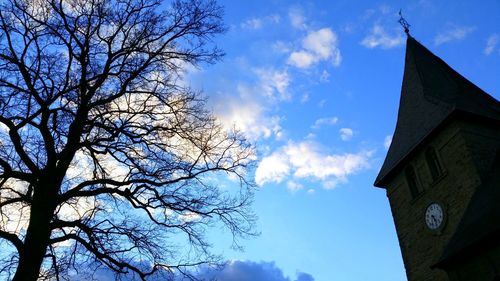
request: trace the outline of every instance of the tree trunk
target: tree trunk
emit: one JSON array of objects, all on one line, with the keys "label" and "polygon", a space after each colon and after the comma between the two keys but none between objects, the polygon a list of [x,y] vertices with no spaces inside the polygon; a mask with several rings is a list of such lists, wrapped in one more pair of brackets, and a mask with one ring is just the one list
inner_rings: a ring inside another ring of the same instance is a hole
[{"label": "tree trunk", "polygon": [[43,192],[37,196],[34,196],[30,214],[30,222],[25,237],[23,250],[19,254],[19,263],[16,272],[12,281],[36,281],[38,278],[40,270],[49,242],[51,233],[50,224],[55,208],[51,202],[55,197]]}]

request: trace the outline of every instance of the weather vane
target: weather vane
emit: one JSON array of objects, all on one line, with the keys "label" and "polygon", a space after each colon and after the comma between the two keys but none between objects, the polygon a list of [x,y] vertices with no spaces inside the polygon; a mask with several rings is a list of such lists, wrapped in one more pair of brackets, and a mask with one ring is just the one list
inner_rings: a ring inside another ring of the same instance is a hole
[{"label": "weather vane", "polygon": [[402,15],[402,13],[401,8],[399,12],[400,19],[398,21],[404,29],[404,32],[409,35],[409,29],[410,25]]}]

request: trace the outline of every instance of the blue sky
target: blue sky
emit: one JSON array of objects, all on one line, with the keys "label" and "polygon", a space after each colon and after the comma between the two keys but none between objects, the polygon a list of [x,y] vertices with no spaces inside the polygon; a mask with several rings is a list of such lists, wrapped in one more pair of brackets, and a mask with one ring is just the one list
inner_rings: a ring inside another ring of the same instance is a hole
[{"label": "blue sky", "polygon": [[259,187],[255,198],[254,209],[259,217],[258,225],[259,237],[242,241],[245,251],[231,251],[227,235],[216,232],[211,235],[215,250],[232,261],[219,278],[223,280],[288,280],[292,281],[369,280],[405,280],[404,269],[385,191],[372,186],[386,153],[395,125],[404,65],[405,35],[397,21],[399,8],[409,22],[412,36],[478,86],[498,99],[500,95],[500,1],[435,1],[431,0],[409,1],[310,1],[258,0],[254,1],[219,1],[225,8],[225,20],[228,32],[215,40],[226,53],[224,60],[216,65],[204,66],[189,73],[188,79],[193,86],[203,90],[210,99],[210,106],[226,125],[239,127],[257,146],[259,154],[255,178]]},{"label": "blue sky", "polygon": [[[227,267],[219,273],[208,267],[199,268],[201,276],[216,277],[221,281],[400,281],[406,279],[394,225],[385,190],[373,187],[374,180],[385,157],[395,126],[403,73],[406,36],[398,22],[400,8],[409,23],[412,36],[456,70],[488,93],[500,100],[500,1],[440,0],[384,1],[352,0],[291,1],[283,0],[218,0],[225,9],[224,20],[228,31],[215,38],[215,43],[227,53],[222,61],[213,65],[202,65],[197,68],[187,66],[185,82],[207,95],[209,107],[225,126],[241,130],[257,147],[256,167],[249,176],[255,179],[257,186],[253,208],[259,219],[256,230],[260,235],[254,238],[239,241],[244,250],[233,250],[231,234],[215,228],[207,233],[215,254],[221,254],[228,262]],[[109,270],[97,271],[100,280],[112,280]],[[234,182],[221,180],[221,187],[229,189]]]}]

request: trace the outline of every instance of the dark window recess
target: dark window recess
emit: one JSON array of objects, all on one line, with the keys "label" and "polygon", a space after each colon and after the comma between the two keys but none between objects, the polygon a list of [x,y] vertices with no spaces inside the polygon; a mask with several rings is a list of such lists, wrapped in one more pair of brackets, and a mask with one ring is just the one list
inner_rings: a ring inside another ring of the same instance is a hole
[{"label": "dark window recess", "polygon": [[430,147],[426,151],[425,155],[427,164],[429,168],[432,178],[433,181],[437,180],[443,173],[443,169],[436,152],[434,148]]},{"label": "dark window recess", "polygon": [[413,198],[415,198],[421,191],[418,186],[418,183],[417,176],[413,167],[411,165],[406,168],[405,173],[408,184],[412,197]]}]

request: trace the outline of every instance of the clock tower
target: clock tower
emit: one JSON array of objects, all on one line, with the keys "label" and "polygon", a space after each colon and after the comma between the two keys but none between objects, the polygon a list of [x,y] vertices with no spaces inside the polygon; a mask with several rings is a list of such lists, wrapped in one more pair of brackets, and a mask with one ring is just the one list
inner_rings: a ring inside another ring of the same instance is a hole
[{"label": "clock tower", "polygon": [[407,276],[409,281],[445,280],[454,281],[487,281],[500,280],[500,103],[455,71],[408,34],[406,46],[405,65],[397,123],[390,148],[375,182],[375,186],[386,189],[394,220]]}]

